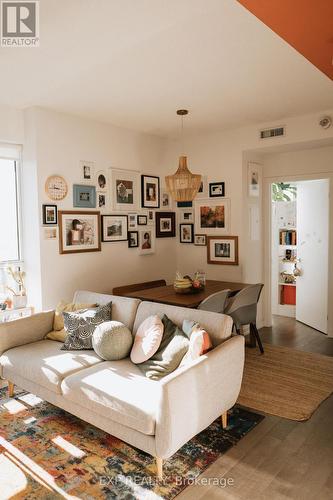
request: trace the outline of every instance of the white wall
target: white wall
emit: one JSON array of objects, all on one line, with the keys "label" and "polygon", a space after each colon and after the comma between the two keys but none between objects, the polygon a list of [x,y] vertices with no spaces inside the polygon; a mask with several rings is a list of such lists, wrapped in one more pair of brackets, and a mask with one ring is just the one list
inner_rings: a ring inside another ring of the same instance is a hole
[{"label": "white wall", "polygon": [[5,143],[23,144],[24,138],[24,123],[23,112],[6,106],[0,105],[0,142]]},{"label": "white wall", "polygon": [[[63,201],[57,203],[59,209],[73,209],[72,198],[72,183],[80,183],[79,160],[94,160],[96,169],[104,169],[111,167],[139,170],[143,173],[152,173],[158,176],[163,143],[159,138],[68,115],[35,108],[25,112],[27,125],[26,146],[34,142],[35,158],[31,158],[31,146],[29,162],[24,162],[25,179],[35,174],[32,164],[36,167],[38,182],[38,201],[35,193],[29,196],[30,184],[25,185],[25,197],[26,219],[30,216],[35,220],[29,224],[33,227],[33,241],[29,230],[25,232],[27,267],[27,272],[30,277],[30,286],[27,291],[33,298],[37,307],[47,308],[54,307],[61,298],[71,299],[75,289],[88,289],[103,292],[111,292],[114,286],[161,278],[172,279],[174,273],[175,261],[174,239],[156,239],[156,251],[155,255],[139,256],[137,249],[129,249],[126,242],[102,243],[102,252],[97,252],[59,255],[58,241],[44,240],[41,222],[41,204],[51,203],[44,191],[45,180],[49,175],[58,174],[65,178],[69,186],[69,193]],[[36,219],[38,227],[40,252],[35,247]],[[38,266],[40,271],[42,295],[38,299]],[[24,223],[29,226],[27,219]]]}]

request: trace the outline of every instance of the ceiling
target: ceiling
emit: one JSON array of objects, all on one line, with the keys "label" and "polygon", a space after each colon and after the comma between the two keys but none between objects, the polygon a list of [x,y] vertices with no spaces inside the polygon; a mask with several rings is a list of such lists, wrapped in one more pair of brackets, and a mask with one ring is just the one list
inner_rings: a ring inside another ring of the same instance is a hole
[{"label": "ceiling", "polygon": [[291,116],[322,111],[333,106],[333,82],[235,0],[92,0],[41,0],[40,5],[40,48],[0,48],[0,103],[20,109],[36,105],[104,121],[120,126],[164,136],[174,135],[179,123],[174,110],[185,107],[191,111],[186,123],[186,129],[198,131],[231,128],[254,123],[275,121]]}]

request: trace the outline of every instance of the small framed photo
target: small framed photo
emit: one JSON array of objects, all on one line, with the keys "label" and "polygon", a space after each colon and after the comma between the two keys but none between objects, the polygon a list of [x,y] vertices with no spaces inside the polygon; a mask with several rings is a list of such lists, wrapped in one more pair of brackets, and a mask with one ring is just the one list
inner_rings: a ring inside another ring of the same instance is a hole
[{"label": "small framed photo", "polygon": [[249,197],[259,197],[260,195],[260,174],[259,167],[256,163],[249,162],[248,165],[248,191]]},{"label": "small framed photo", "polygon": [[204,234],[195,234],[194,239],[194,244],[197,246],[206,246],[207,244],[207,236]]},{"label": "small framed photo", "polygon": [[138,215],[137,218],[137,224],[140,225],[147,225],[148,219],[147,215]]},{"label": "small framed photo", "polygon": [[230,265],[238,265],[239,260],[238,257],[238,236],[208,236],[207,241],[207,261],[209,264]]},{"label": "small framed photo", "polygon": [[175,237],[176,231],[175,212],[156,212],[156,238],[171,237]]},{"label": "small framed photo", "polygon": [[194,223],[194,214],[192,210],[188,209],[182,209],[180,212],[180,222],[183,223]]},{"label": "small framed photo", "polygon": [[139,245],[139,236],[138,231],[129,231],[128,234],[128,247],[131,248],[137,248]]},{"label": "small framed photo", "polygon": [[147,224],[150,225],[154,225],[155,221],[155,214],[154,210],[148,210],[147,219]]},{"label": "small framed photo", "polygon": [[80,161],[81,176],[81,180],[84,182],[93,182],[94,174],[94,162],[92,161]]},{"label": "small framed photo", "polygon": [[98,191],[106,191],[108,187],[107,182],[107,175],[105,171],[103,170],[99,170],[101,171],[96,172],[96,186]]},{"label": "small framed photo", "polygon": [[136,229],[137,227],[137,214],[135,213],[129,213],[128,216],[128,229],[131,230]]},{"label": "small framed photo", "polygon": [[148,227],[139,231],[139,251],[140,255],[146,255],[153,254],[155,251],[155,239],[152,227]]},{"label": "small framed photo", "polygon": [[116,169],[110,169],[110,188],[112,208],[116,211],[136,211],[139,206],[139,173],[135,171]]},{"label": "small framed photo", "polygon": [[166,209],[172,209],[173,207],[173,202],[170,194],[164,187],[161,192],[161,208]]},{"label": "small framed photo", "polygon": [[155,176],[141,175],[141,202],[143,208],[160,208],[160,181],[159,177]]},{"label": "small framed photo", "polygon": [[106,209],[107,207],[108,202],[107,199],[107,193],[105,192],[97,191],[96,196],[97,194],[97,202],[98,208],[102,211]]},{"label": "small framed photo", "polygon": [[46,225],[57,225],[58,221],[57,212],[57,205],[51,205],[46,204],[42,205],[42,212],[43,224]]},{"label": "small framed photo", "polygon": [[208,180],[207,176],[202,176],[201,181],[200,187],[196,196],[196,198],[207,198],[208,196]]},{"label": "small framed photo", "polygon": [[44,228],[44,240],[56,240],[57,238],[57,227],[48,227]]},{"label": "small framed photo", "polygon": [[225,183],[223,182],[216,182],[214,183],[209,183],[209,197],[224,197],[225,195]]},{"label": "small framed photo", "polygon": [[127,215],[101,215],[102,227],[102,241],[104,242],[127,241],[128,235],[128,224]]},{"label": "small framed photo", "polygon": [[183,243],[193,243],[194,239],[194,225],[192,224],[180,224],[180,242]]},{"label": "small framed photo", "polygon": [[95,186],[79,185],[73,185],[73,206],[81,208],[96,208],[96,190]]},{"label": "small framed photo", "polygon": [[93,212],[71,211],[59,211],[59,248],[60,254],[64,254],[86,252],[101,251],[100,228],[100,212],[98,211]]}]

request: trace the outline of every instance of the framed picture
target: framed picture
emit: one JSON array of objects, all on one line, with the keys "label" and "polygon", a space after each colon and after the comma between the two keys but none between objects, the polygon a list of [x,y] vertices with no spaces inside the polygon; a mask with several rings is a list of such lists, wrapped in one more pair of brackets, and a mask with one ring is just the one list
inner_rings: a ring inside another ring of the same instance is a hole
[{"label": "framed picture", "polygon": [[42,229],[44,229],[44,240],[56,240],[57,238],[57,227],[47,227]]},{"label": "framed picture", "polygon": [[53,205],[43,204],[42,207],[42,214],[43,224],[46,225],[57,225],[58,221],[57,212],[57,205]]},{"label": "framed picture", "polygon": [[196,200],[198,198],[207,198],[208,196],[208,180],[207,176],[202,176],[201,181],[200,187],[196,196]]},{"label": "framed picture", "polygon": [[128,222],[127,215],[101,215],[102,227],[102,241],[104,242],[127,241],[128,235]]},{"label": "framed picture", "polygon": [[207,235],[203,234],[195,234],[194,239],[194,244],[197,246],[206,246],[207,244]]},{"label": "framed picture", "polygon": [[80,161],[81,176],[81,180],[84,182],[93,182],[94,174],[94,162],[92,161]]},{"label": "framed picture", "polygon": [[128,234],[128,247],[131,248],[137,248],[139,245],[139,236],[138,231],[129,231]]},{"label": "framed picture", "polygon": [[97,194],[97,206],[101,211],[107,209],[108,203],[108,197],[107,192],[97,191],[96,196]]},{"label": "framed picture", "polygon": [[101,170],[97,172],[96,173],[96,186],[98,191],[105,191],[108,189],[107,176],[106,171],[102,170]]},{"label": "framed picture", "polygon": [[183,243],[193,243],[194,239],[194,225],[192,224],[180,224],[180,242]]},{"label": "framed picture", "polygon": [[136,229],[137,227],[137,214],[135,213],[129,213],[128,216],[128,229],[131,230]]},{"label": "framed picture", "polygon": [[224,197],[225,195],[225,183],[223,182],[216,182],[214,183],[209,183],[209,197]]},{"label": "framed picture", "polygon": [[160,187],[159,185],[160,181],[159,177],[145,175],[141,175],[141,199],[142,207],[147,208],[159,208],[160,204]]},{"label": "framed picture", "polygon": [[260,181],[259,166],[255,163],[249,162],[248,165],[248,191],[249,197],[259,197],[260,195]]},{"label": "framed picture", "polygon": [[209,264],[232,265],[238,265],[238,236],[208,236],[207,241],[207,261]]},{"label": "framed picture", "polygon": [[183,223],[194,223],[194,217],[193,210],[186,209],[182,209],[180,212],[180,222]]},{"label": "framed picture", "polygon": [[154,210],[148,210],[147,220],[147,224],[150,225],[154,225],[155,223],[155,214]]},{"label": "framed picture", "polygon": [[173,201],[170,194],[166,189],[167,188],[163,188],[161,192],[161,208],[166,209],[172,209],[173,207]]},{"label": "framed picture", "polygon": [[138,215],[137,218],[137,224],[140,225],[147,225],[148,218],[147,215]]},{"label": "framed picture", "polygon": [[124,211],[136,211],[139,206],[139,173],[135,171],[126,170],[110,169],[110,185],[111,201],[113,210]]},{"label": "framed picture", "polygon": [[176,232],[175,221],[175,212],[156,212],[156,238],[171,237],[175,237]]},{"label": "framed picture", "polygon": [[79,185],[73,185],[73,206],[81,208],[96,208],[96,190],[95,186]]},{"label": "framed picture", "polygon": [[59,211],[59,250],[61,254],[98,251],[101,251],[100,228],[100,211],[91,212],[73,211]]},{"label": "framed picture", "polygon": [[152,227],[148,227],[139,231],[139,251],[140,255],[144,255],[153,254],[155,251],[155,239]]},{"label": "framed picture", "polygon": [[200,199],[195,202],[195,222],[197,233],[213,234],[217,231],[227,234],[230,230],[230,200],[225,198],[218,200],[213,200],[209,198],[207,199]]}]

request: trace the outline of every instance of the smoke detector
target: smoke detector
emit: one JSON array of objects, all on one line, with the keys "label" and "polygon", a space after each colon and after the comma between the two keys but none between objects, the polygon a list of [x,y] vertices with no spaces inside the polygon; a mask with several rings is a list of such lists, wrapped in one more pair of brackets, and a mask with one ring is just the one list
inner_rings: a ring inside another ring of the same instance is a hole
[{"label": "smoke detector", "polygon": [[325,116],[321,118],[320,117],[319,124],[322,128],[327,129],[332,125],[332,120],[330,116]]}]

